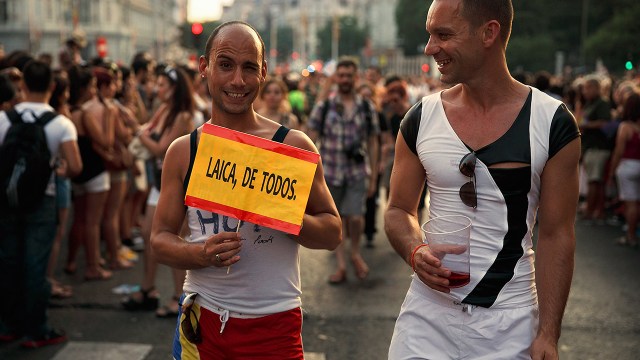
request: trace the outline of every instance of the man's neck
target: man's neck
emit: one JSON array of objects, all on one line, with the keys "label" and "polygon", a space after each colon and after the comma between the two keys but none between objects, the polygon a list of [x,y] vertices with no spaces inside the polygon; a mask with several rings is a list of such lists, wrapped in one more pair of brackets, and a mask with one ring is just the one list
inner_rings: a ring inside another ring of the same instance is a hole
[{"label": "man's neck", "polygon": [[27,92],[25,95],[25,102],[40,103],[48,103],[51,94],[45,93]]},{"label": "man's neck", "polygon": [[230,114],[218,111],[216,109],[212,109],[212,117],[208,123],[224,127],[234,130],[249,133],[254,129],[258,127],[258,122],[257,115],[252,107],[250,110],[243,114]]},{"label": "man's neck", "polygon": [[354,102],[356,97],[354,92],[342,93],[344,92],[338,92],[340,99],[343,103],[346,102]]},{"label": "man's neck", "polygon": [[498,67],[491,71],[479,71],[485,75],[470,82],[462,85],[462,95],[467,103],[474,103],[485,109],[490,109],[496,104],[501,104],[513,100],[518,101],[530,91],[525,85],[512,78],[505,63],[503,67]]}]

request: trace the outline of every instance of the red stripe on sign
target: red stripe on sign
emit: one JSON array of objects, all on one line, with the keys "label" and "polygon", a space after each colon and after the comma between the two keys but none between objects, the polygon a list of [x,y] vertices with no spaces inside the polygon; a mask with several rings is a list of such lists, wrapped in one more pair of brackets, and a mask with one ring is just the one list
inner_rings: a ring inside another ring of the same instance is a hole
[{"label": "red stripe on sign", "polygon": [[319,154],[289,145],[277,142],[256,136],[236,131],[230,129],[207,123],[205,123],[202,130],[204,133],[240,143],[257,147],[270,151],[305,161],[316,164],[319,160]]},{"label": "red stripe on sign", "polygon": [[232,207],[191,196],[185,196],[185,205],[217,213],[223,215],[233,217],[241,220],[246,221],[295,235],[298,235],[300,231],[300,225],[293,224],[273,218]]}]

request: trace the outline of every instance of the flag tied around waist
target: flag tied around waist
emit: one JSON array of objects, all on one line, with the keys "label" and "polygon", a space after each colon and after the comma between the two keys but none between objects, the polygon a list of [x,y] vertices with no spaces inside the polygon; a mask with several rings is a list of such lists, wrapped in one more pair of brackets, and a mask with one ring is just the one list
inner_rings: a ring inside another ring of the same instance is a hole
[{"label": "flag tied around waist", "polygon": [[210,124],[204,124],[202,130],[194,163],[185,198],[185,205],[228,216],[296,235],[300,232],[303,218],[319,159],[319,154],[277,142]]}]

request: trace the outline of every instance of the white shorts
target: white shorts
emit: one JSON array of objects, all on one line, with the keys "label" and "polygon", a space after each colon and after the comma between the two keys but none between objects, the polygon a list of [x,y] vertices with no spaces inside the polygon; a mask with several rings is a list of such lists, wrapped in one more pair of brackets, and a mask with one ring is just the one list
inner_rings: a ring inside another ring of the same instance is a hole
[{"label": "white shorts", "polygon": [[407,294],[396,323],[389,351],[388,360],[406,360],[431,359],[435,360],[458,359],[512,360],[519,359],[531,359],[529,349],[537,333],[538,321],[538,305],[509,309],[490,309],[457,303],[430,294],[431,290],[414,278]]},{"label": "white shorts", "polygon": [[119,170],[115,171],[110,171],[110,182],[113,183],[122,182],[127,181],[127,171],[125,170]]},{"label": "white shorts", "polygon": [[84,183],[80,184],[72,183],[72,187],[74,195],[77,196],[83,195],[89,193],[96,193],[105,192],[110,190],[110,175],[108,171],[105,171]]},{"label": "white shorts", "polygon": [[589,182],[599,182],[603,181],[605,174],[606,166],[610,157],[611,152],[609,150],[595,149],[590,149],[585,151],[582,159],[584,168]]},{"label": "white shorts", "polygon": [[626,159],[622,158],[616,170],[616,175],[618,187],[619,198],[624,201],[636,201],[640,200],[640,160],[630,159]]},{"label": "white shorts", "polygon": [[157,206],[159,200],[160,192],[155,186],[152,186],[149,194],[147,200],[147,205],[150,206]]},{"label": "white shorts", "polygon": [[135,189],[142,192],[147,191],[148,187],[147,174],[145,168],[145,164],[143,160],[136,160],[135,163],[135,167],[139,170],[140,174],[136,176],[134,176],[134,179]]}]

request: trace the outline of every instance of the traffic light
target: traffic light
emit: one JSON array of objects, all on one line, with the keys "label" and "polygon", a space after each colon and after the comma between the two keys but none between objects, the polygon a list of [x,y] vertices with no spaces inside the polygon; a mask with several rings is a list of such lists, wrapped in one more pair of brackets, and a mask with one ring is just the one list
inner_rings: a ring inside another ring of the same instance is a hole
[{"label": "traffic light", "polygon": [[631,70],[633,69],[633,65],[632,61],[628,60],[629,61],[626,61],[625,65],[625,69],[630,71]]},{"label": "traffic light", "polygon": [[203,33],[203,27],[202,23],[195,22],[197,23],[193,23],[191,27],[192,33],[197,36]]},{"label": "traffic light", "polygon": [[202,23],[196,22],[194,23],[193,23],[191,27],[191,31],[193,35],[193,44],[196,49],[200,49],[200,39],[204,29]]}]

